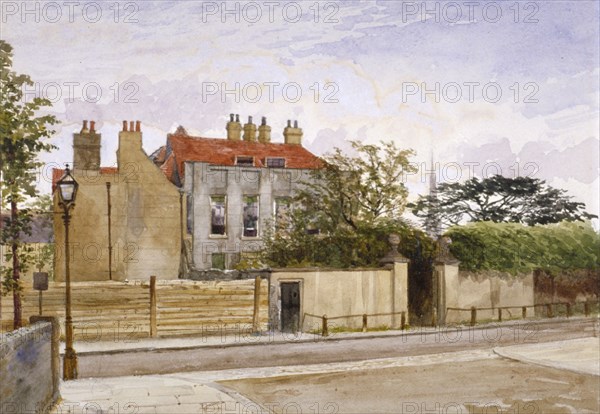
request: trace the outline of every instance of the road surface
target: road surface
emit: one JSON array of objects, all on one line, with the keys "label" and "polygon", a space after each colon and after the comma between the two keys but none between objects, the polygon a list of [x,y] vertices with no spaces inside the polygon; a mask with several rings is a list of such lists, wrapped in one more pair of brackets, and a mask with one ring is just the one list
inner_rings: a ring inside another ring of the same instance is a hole
[{"label": "road surface", "polygon": [[158,374],[182,372],[313,364],[354,361],[381,358],[412,356],[439,353],[493,348],[503,346],[589,337],[593,335],[595,321],[590,319],[573,319],[513,324],[507,323],[483,327],[442,328],[434,333],[413,333],[406,335],[363,339],[329,340],[318,340],[314,342],[263,344],[236,346],[205,346],[189,349],[135,350],[111,353],[91,353],[79,355],[79,378]]}]

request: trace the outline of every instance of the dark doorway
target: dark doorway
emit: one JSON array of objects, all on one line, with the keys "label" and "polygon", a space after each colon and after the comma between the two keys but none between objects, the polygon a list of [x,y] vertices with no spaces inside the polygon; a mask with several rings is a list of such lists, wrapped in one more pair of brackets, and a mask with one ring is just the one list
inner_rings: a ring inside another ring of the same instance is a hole
[{"label": "dark doorway", "polygon": [[408,294],[409,324],[415,326],[430,326],[432,321],[432,316],[433,308],[437,306],[437,300],[434,299],[437,293],[434,283],[434,268],[431,254],[428,250],[424,249],[421,242],[418,239],[416,248],[412,254],[408,255],[410,262],[408,268]]},{"label": "dark doorway", "polygon": [[300,319],[300,286],[299,282],[287,282],[285,283],[281,283],[281,328],[282,332],[296,333],[299,329]]}]

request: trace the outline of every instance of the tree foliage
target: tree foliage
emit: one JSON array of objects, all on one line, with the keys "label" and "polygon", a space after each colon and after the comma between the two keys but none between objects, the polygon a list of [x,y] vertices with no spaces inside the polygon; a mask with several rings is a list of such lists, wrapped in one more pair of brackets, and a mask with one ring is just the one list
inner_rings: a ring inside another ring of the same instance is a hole
[{"label": "tree foliage", "polygon": [[475,222],[482,221],[522,223],[528,225],[557,223],[566,220],[572,221],[583,220],[596,217],[584,211],[585,203],[571,201],[571,197],[567,196],[565,190],[557,189],[547,185],[545,181],[528,177],[507,178],[500,175],[497,175],[482,179],[474,177],[462,183],[442,183],[438,185],[436,195],[421,196],[417,201],[409,206],[417,217],[427,220],[436,217],[445,228],[466,221]]},{"label": "tree foliage", "polygon": [[39,153],[52,150],[53,145],[45,141],[54,132],[48,127],[58,122],[53,115],[38,115],[39,110],[51,104],[47,99],[37,98],[26,101],[23,95],[23,88],[34,84],[28,75],[14,73],[12,69],[12,48],[7,42],[0,40],[0,142],[1,208],[10,208],[10,218],[3,223],[0,239],[1,244],[10,246],[9,257],[12,264],[10,268],[5,269],[3,284],[5,294],[12,290],[15,313],[14,318],[14,328],[21,326],[20,275],[26,265],[25,250],[20,238],[23,233],[30,234],[31,210],[24,207],[24,203],[37,195],[36,182],[36,172],[42,164],[38,158]]},{"label": "tree foliage", "polygon": [[357,154],[353,156],[343,154],[339,148],[335,148],[333,153],[325,156],[323,169],[314,170],[311,180],[306,182],[306,188],[298,194],[298,201],[314,211],[327,216],[333,225],[341,224],[356,229],[362,224],[374,224],[379,218],[398,219],[405,208],[408,191],[404,183],[405,174],[414,172],[415,168],[408,160],[414,151],[398,149],[393,142],[384,142],[379,145],[367,145],[354,140],[351,144]]},{"label": "tree foliage", "polygon": [[600,236],[593,228],[589,222],[564,222],[557,224],[526,226],[516,223],[503,223],[479,222],[450,228],[446,233],[452,240],[450,248],[455,257],[461,261],[460,268],[467,270],[497,270],[512,273],[528,272],[539,269],[553,274],[567,270],[582,269],[600,269]]},{"label": "tree foliage", "polygon": [[408,225],[400,217],[405,208],[408,192],[404,184],[404,174],[414,171],[408,160],[413,151],[398,149],[393,142],[385,142],[380,145],[367,145],[356,141],[351,144],[357,154],[351,156],[343,154],[338,148],[323,158],[323,169],[315,170],[292,201],[293,209],[284,217],[279,217],[268,225],[263,239],[265,243],[264,258],[270,265],[278,267],[295,266],[322,266],[333,267],[376,266],[378,262],[389,250],[387,239],[391,232],[400,234],[402,239],[401,248],[405,254],[411,255],[412,251],[426,244],[426,236]]}]

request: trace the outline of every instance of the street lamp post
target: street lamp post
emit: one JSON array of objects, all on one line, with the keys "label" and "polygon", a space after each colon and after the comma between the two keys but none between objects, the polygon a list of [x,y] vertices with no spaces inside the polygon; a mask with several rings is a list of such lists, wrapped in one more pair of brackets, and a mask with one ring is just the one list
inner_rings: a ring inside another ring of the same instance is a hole
[{"label": "street lamp post", "polygon": [[70,212],[75,204],[75,200],[78,188],[78,184],[71,174],[68,164],[67,163],[65,173],[57,183],[59,199],[59,204],[63,209],[64,213],[62,217],[65,225],[65,271],[66,293],[66,316],[65,321],[66,339],[65,354],[63,360],[63,380],[77,379],[77,356],[73,346],[73,328],[71,312],[70,262],[69,241],[69,225],[71,217]]}]

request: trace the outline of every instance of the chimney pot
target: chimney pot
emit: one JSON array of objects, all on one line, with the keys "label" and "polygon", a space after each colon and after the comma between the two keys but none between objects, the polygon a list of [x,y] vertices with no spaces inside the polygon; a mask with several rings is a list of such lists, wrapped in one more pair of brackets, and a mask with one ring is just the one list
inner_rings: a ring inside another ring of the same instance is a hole
[{"label": "chimney pot", "polygon": [[236,117],[235,122],[239,122],[238,123],[240,122],[239,118],[239,114],[236,114]]},{"label": "chimney pot", "polygon": [[135,129],[134,128],[134,121],[130,121],[129,126],[130,133],[131,131],[132,133]]},{"label": "chimney pot", "polygon": [[122,121],[122,130],[123,132],[127,132],[128,128],[127,127],[127,121],[123,120],[125,121]]},{"label": "chimney pot", "polygon": [[139,121],[136,121],[136,132],[141,132],[141,121],[137,120]]},{"label": "chimney pot", "polygon": [[88,122],[89,121],[85,120],[83,122],[82,130],[81,128],[81,133],[85,133],[88,132]]},{"label": "chimney pot", "polygon": [[298,122],[296,119],[294,122],[294,128],[298,128]]},{"label": "chimney pot", "polygon": [[267,122],[266,117],[263,116],[261,121],[261,125],[267,125]]},{"label": "chimney pot", "polygon": [[234,122],[234,115],[232,112],[230,115],[230,122]]},{"label": "chimney pot", "polygon": [[250,116],[248,118],[248,123],[251,124],[253,123],[253,118],[254,117]]},{"label": "chimney pot", "polygon": [[90,121],[90,132],[95,132],[95,121]]},{"label": "chimney pot", "polygon": [[287,127],[291,127],[291,120],[288,120],[287,123]]}]

